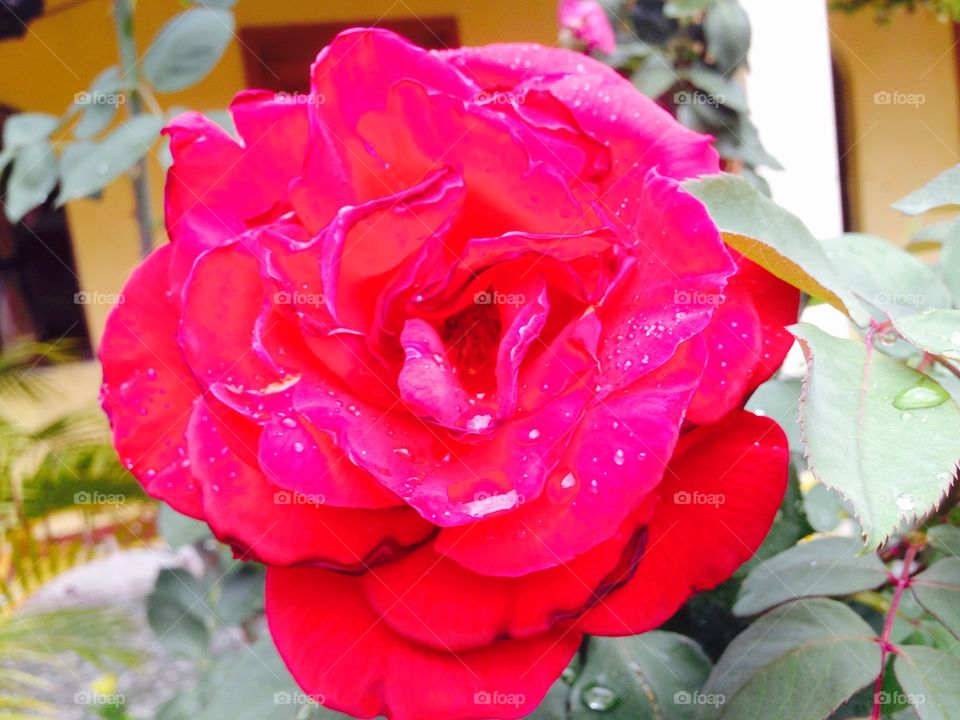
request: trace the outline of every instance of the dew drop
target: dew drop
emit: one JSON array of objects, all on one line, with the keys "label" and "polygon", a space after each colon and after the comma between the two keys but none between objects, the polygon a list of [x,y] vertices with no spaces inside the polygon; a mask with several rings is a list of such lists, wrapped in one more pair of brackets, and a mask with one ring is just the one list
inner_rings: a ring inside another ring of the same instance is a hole
[{"label": "dew drop", "polygon": [[622,449],[618,449],[615,454],[614,459],[615,464],[619,466],[623,466],[625,461],[624,452]]},{"label": "dew drop", "polygon": [[897,507],[902,511],[909,511],[914,509],[916,504],[913,496],[908,493],[897,495],[896,500]]},{"label": "dew drop", "polygon": [[615,708],[619,703],[620,699],[614,691],[607,687],[599,684],[590,684],[584,690],[582,696],[582,701],[585,706],[591,710],[602,712],[606,712]]},{"label": "dew drop", "polygon": [[912,386],[901,391],[894,398],[892,405],[900,410],[908,410],[937,407],[946,401],[949,395],[943,388],[927,378],[923,378]]},{"label": "dew drop", "polygon": [[468,429],[477,432],[485,430],[489,427],[493,419],[492,415],[487,414],[483,415],[476,415],[468,420],[467,425]]}]

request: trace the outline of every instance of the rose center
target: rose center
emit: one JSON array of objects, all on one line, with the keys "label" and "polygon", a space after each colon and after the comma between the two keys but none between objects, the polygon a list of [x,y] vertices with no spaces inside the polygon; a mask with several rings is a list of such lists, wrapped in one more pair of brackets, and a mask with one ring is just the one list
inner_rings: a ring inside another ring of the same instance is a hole
[{"label": "rose center", "polygon": [[495,304],[484,304],[474,303],[445,319],[440,333],[447,349],[449,359],[456,369],[460,382],[467,391],[473,393],[492,392],[496,387],[495,375],[497,351],[502,331],[502,323],[499,310]]}]

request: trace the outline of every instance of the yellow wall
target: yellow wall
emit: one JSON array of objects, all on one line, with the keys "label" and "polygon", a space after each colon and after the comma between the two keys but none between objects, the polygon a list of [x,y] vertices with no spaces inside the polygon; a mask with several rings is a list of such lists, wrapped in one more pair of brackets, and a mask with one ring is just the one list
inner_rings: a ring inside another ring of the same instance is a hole
[{"label": "yellow wall", "polygon": [[[830,18],[833,51],[841,72],[847,116],[847,133],[850,150],[853,217],[857,229],[902,243],[918,228],[938,218],[908,219],[888,206],[960,160],[960,103],[953,29],[928,12],[896,12],[890,24],[878,24],[869,10],[852,15],[832,12]],[[900,93],[922,96],[922,104],[877,104],[876,93]],[[802,112],[802,102],[798,102],[798,112]]]},{"label": "yellow wall", "polygon": [[[60,114],[105,66],[116,62],[116,46],[110,16],[111,0],[94,0],[32,24],[27,38],[0,43],[0,101],[22,110]],[[553,43],[557,35],[554,0],[341,0],[240,0],[235,8],[238,27],[333,21],[359,21],[418,16],[457,16],[461,41],[466,45],[521,40]],[[116,293],[138,258],[137,232],[133,216],[133,197],[129,182],[122,178],[110,186],[101,200],[81,200],[69,203],[68,214],[82,290],[105,294]],[[160,98],[165,108],[181,106],[202,110],[225,107],[236,92],[245,87],[240,43],[234,40],[218,67],[201,83],[185,91]],[[184,8],[178,0],[142,0],[137,3],[136,26],[141,54],[163,22]],[[162,169],[154,157],[150,168],[156,218],[162,217]],[[108,307],[89,304],[86,308],[94,343],[98,342]]]}]

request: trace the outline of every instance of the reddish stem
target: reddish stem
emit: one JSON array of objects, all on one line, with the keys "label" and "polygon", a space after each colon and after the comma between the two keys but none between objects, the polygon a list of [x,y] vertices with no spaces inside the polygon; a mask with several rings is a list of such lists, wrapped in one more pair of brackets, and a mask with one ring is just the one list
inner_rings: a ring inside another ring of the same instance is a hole
[{"label": "reddish stem", "polygon": [[904,557],[902,570],[897,580],[891,604],[887,614],[879,641],[881,649],[881,660],[880,671],[876,680],[874,692],[874,702],[870,720],[881,720],[881,698],[887,660],[890,652],[896,650],[890,642],[890,637],[904,590],[910,585],[910,576],[912,565],[920,546],[911,544]]}]

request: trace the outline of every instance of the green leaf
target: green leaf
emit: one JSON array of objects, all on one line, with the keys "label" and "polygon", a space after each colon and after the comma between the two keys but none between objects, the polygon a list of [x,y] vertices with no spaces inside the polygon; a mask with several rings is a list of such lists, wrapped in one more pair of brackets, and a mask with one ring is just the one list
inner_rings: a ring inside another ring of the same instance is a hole
[{"label": "green leaf", "polygon": [[44,139],[39,139],[28,145],[22,146],[17,150],[8,182],[5,203],[5,214],[11,222],[16,223],[27,213],[47,200],[57,181],[57,166],[53,148],[50,142]]},{"label": "green leaf", "polygon": [[212,7],[198,7],[181,13],[165,24],[153,41],[143,60],[144,77],[160,92],[173,92],[185,89],[200,81],[219,61],[234,35],[235,23],[234,16],[230,11]]},{"label": "green leaf", "polygon": [[668,17],[677,18],[691,17],[704,11],[710,4],[714,0],[667,0],[663,10],[664,15]]},{"label": "green leaf", "polygon": [[928,541],[934,548],[954,556],[960,557],[960,528],[951,525],[941,524],[930,528],[927,532]]},{"label": "green leaf", "polygon": [[3,131],[3,145],[5,150],[12,150],[32,144],[47,138],[56,129],[60,122],[58,117],[42,113],[18,113],[8,117],[4,124]]},{"label": "green leaf", "polygon": [[[218,654],[193,691],[182,695],[162,709],[156,720],[287,720],[294,720],[310,701],[297,687],[276,651],[268,634],[252,645]],[[327,710],[317,709],[312,718],[341,718],[348,720],[347,716]]]},{"label": "green leaf", "polygon": [[158,512],[158,529],[161,535],[174,550],[185,545],[191,545],[212,537],[209,527],[204,523],[177,512],[165,504],[162,504]]},{"label": "green leaf", "polygon": [[791,450],[799,451],[801,447],[800,430],[798,415],[802,385],[800,380],[787,379],[783,380],[775,378],[761,385],[754,393],[746,404],[746,409],[757,414],[772,418],[781,426],[788,438]]},{"label": "green leaf", "polygon": [[262,611],[264,606],[264,575],[261,567],[250,565],[245,565],[232,572],[226,574],[219,582],[219,596],[216,607],[216,615],[219,620],[228,625],[238,625],[250,619]]},{"label": "green leaf", "polygon": [[[803,497],[800,490],[795,464],[790,463],[787,488],[781,505],[776,514],[774,522],[763,542],[751,558],[736,571],[735,578],[745,578],[755,566],[794,545],[801,539],[814,531],[803,512]],[[728,606],[735,598],[731,597]]]},{"label": "green leaf", "polygon": [[884,565],[875,554],[857,555],[864,548],[858,539],[830,537],[801,544],[772,557],[753,569],[744,582],[734,609],[735,613],[742,616],[755,615],[784,602],[804,597],[821,596],[842,596],[876,588],[888,581],[888,574]]},{"label": "green leaf", "polygon": [[730,74],[746,62],[751,42],[751,28],[749,18],[745,10],[734,0],[716,0],[707,10],[703,25],[703,29],[707,43],[707,54],[724,74]]},{"label": "green leaf", "polygon": [[77,94],[72,110],[81,112],[81,119],[73,129],[74,136],[85,139],[100,133],[108,127],[117,113],[118,107],[126,101],[126,97],[122,92],[122,79],[119,67],[115,65],[107,68],[96,77],[87,91]]},{"label": "green leaf", "polygon": [[553,684],[536,710],[525,718],[525,720],[567,720],[567,705],[570,693],[570,686],[562,677]]},{"label": "green leaf", "polygon": [[706,708],[701,717],[735,720],[750,718],[789,718],[793,720],[822,720],[847,699],[877,677],[881,661],[876,635],[869,625],[847,606],[837,601],[817,598],[799,601],[777,608],[758,619],[730,644],[716,665],[704,689],[704,693],[723,696],[724,701],[714,713]]},{"label": "green leaf", "polygon": [[645,58],[642,64],[631,76],[631,82],[645,95],[654,99],[658,98],[671,89],[679,80],[677,73],[670,62],[659,52],[653,52]]},{"label": "green leaf", "polygon": [[57,203],[62,204],[70,200],[95,194],[132,167],[149,151],[163,125],[163,119],[158,116],[144,114],[136,116],[118,127],[99,142],[82,141],[70,144],[64,151],[61,163],[63,181]]},{"label": "green leaf", "polygon": [[917,602],[936,618],[955,636],[960,640],[960,557],[947,557],[936,562],[924,571],[912,578],[910,588]]},{"label": "green leaf", "polygon": [[960,310],[927,309],[921,313],[906,317],[893,319],[897,330],[908,342],[925,352],[954,360],[960,360]]},{"label": "green leaf", "polygon": [[0,152],[0,175],[4,172],[9,164],[15,159],[16,151],[9,148],[3,148]]},{"label": "green leaf", "polygon": [[724,234],[725,241],[741,253],[787,282],[847,313],[858,325],[867,326],[871,316],[854,295],[827,257],[823,247],[798,218],[778,206],[749,185],[745,180],[728,175],[715,175],[684,183],[685,189],[704,202],[712,218]]},{"label": "green leaf", "polygon": [[598,711],[611,720],[653,720],[660,717],[686,720],[693,717],[699,692],[710,671],[710,662],[698,645],[686,636],[662,631],[655,631],[638,636],[618,638],[592,637],[588,647],[587,660],[571,691],[569,720],[586,720],[597,717]]},{"label": "green leaf", "polygon": [[[861,524],[868,546],[877,547],[908,518],[922,516],[941,501],[950,486],[960,452],[960,410],[945,391],[926,376],[878,352],[873,352],[868,366],[865,346],[859,342],[835,338],[806,323],[790,328],[801,343],[808,360],[804,399],[800,414],[809,465],[816,478],[848,500]],[[931,392],[942,393],[934,407],[931,402]]]},{"label": "green leaf", "polygon": [[842,506],[837,495],[820,483],[815,483],[804,497],[804,509],[806,517],[813,529],[819,532],[829,532],[836,528],[841,518]]},{"label": "green leaf", "polygon": [[956,232],[960,231],[960,220],[951,220],[934,223],[925,227],[915,233],[907,247],[911,248],[916,244],[926,243],[928,246],[918,248],[918,250],[933,249],[937,246],[943,243]]},{"label": "green leaf", "polygon": [[907,698],[920,720],[960,720],[960,659],[936,649],[922,646],[900,646],[893,668],[897,678]]},{"label": "green leaf", "polygon": [[960,164],[942,173],[920,189],[894,203],[893,208],[909,215],[918,215],[940,207],[960,205]]},{"label": "green leaf", "polygon": [[[718,130],[717,134],[716,148],[722,157],[741,161],[749,167],[766,166],[775,170],[783,169],[782,164],[764,148],[760,139],[758,130],[748,114],[739,114],[735,124]],[[770,196],[766,191],[765,196]]]},{"label": "green leaf", "polygon": [[721,74],[708,68],[700,66],[694,66],[683,73],[692,84],[716,101],[716,104],[723,105],[737,112],[747,112],[748,108],[745,91],[737,82],[728,79]]},{"label": "green leaf", "polygon": [[960,309],[960,222],[951,235],[945,242],[940,256],[940,268],[943,281],[950,290],[953,306]]},{"label": "green leaf", "polygon": [[828,257],[849,286],[858,297],[893,319],[917,313],[923,308],[950,307],[950,294],[935,270],[916,257],[886,241],[866,234],[850,233],[822,242]]},{"label": "green leaf", "polygon": [[203,657],[209,647],[211,635],[207,622],[207,594],[210,589],[186,571],[165,569],[160,572],[154,590],[148,599],[147,608],[148,620],[160,643],[170,652],[176,655],[193,658]]}]

